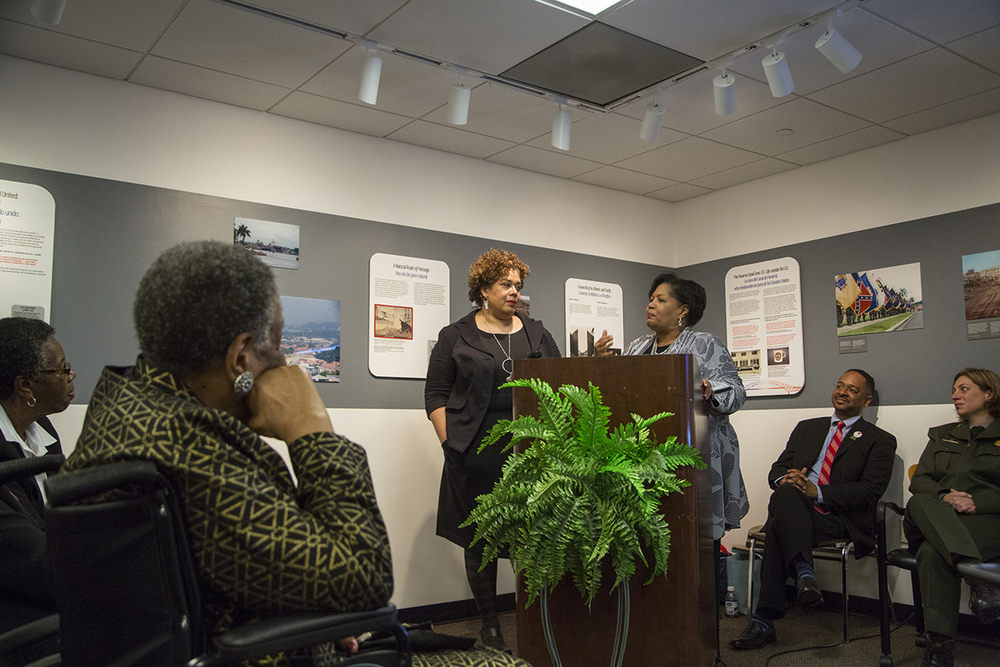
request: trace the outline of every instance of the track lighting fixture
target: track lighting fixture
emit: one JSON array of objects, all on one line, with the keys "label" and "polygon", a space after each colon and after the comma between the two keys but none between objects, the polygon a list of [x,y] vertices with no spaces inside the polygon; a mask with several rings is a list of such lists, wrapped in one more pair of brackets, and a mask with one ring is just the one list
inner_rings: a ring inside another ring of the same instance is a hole
[{"label": "track lighting fixture", "polygon": [[447,112],[447,122],[454,125],[467,125],[471,94],[471,88],[462,84],[462,76],[465,70],[459,70],[455,69],[455,83],[451,88]]},{"label": "track lighting fixture", "polygon": [[827,59],[843,73],[847,73],[854,69],[860,62],[863,55],[839,33],[833,27],[832,22],[815,44],[815,48],[821,52]]},{"label": "track lighting fixture", "polygon": [[784,53],[777,50],[780,39],[772,48],[772,53],[764,57],[762,61],[763,68],[773,96],[777,98],[783,97],[794,91],[794,83]]},{"label": "track lighting fixture", "polygon": [[736,105],[735,86],[735,77],[723,67],[721,74],[713,78],[714,101],[716,114],[724,116],[732,114],[735,110]]},{"label": "track lighting fixture", "polygon": [[565,100],[557,100],[557,107],[553,117],[551,145],[557,148],[565,151],[569,151],[570,147],[571,125],[572,119],[570,107],[565,104]]},{"label": "track lighting fixture", "polygon": [[376,48],[372,45],[362,43],[365,50],[363,58],[359,77],[357,95],[360,100],[371,105],[376,105],[382,64],[382,60],[377,54]]},{"label": "track lighting fixture", "polygon": [[651,143],[656,141],[661,128],[665,112],[664,108],[654,97],[646,107],[646,108],[640,132],[640,139]]},{"label": "track lighting fixture", "polygon": [[33,0],[30,11],[34,17],[41,21],[51,25],[58,25],[68,0]]}]

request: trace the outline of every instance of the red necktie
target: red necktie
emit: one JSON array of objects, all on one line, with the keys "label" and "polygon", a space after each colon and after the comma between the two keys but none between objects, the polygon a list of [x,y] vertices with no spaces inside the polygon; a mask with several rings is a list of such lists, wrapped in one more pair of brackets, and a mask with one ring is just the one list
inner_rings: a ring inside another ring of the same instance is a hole
[{"label": "red necktie", "polygon": [[832,464],[843,438],[843,429],[846,424],[842,421],[837,422],[837,429],[827,449],[818,479],[817,485],[825,485],[829,483]]}]

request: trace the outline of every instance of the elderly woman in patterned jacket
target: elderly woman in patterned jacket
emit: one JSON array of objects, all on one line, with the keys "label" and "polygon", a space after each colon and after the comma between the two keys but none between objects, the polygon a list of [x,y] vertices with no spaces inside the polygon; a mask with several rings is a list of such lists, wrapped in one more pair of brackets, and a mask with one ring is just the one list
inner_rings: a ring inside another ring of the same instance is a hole
[{"label": "elderly woman in patterned jacket", "polygon": [[[152,460],[172,479],[181,500],[202,585],[206,628],[210,637],[237,623],[279,613],[309,610],[357,611],[376,608],[388,602],[393,586],[391,557],[384,522],[378,508],[364,448],[335,433],[328,414],[309,376],[296,366],[287,366],[280,348],[283,317],[274,277],[267,266],[238,246],[203,240],[168,249],[153,264],[140,283],[134,306],[134,322],[142,354],[132,368],[105,368],[96,387],[76,449],[64,467],[69,470],[129,459]],[[286,441],[297,486],[279,455],[261,439],[262,434]],[[414,665],[451,664],[439,654],[431,658],[414,657]],[[465,658],[460,664],[518,664],[504,660],[474,663]]]},{"label": "elderly woman in patterned jacket", "polygon": [[[646,309],[646,324],[653,332],[635,339],[623,351],[623,355],[690,354],[696,356],[702,376],[702,396],[708,408],[711,452],[711,485],[713,512],[713,538],[716,542],[715,553],[719,559],[721,539],[727,530],[740,527],[740,522],[749,510],[749,503],[740,468],[738,437],[729,420],[729,415],[740,409],[745,401],[746,393],[731,356],[721,340],[707,332],[694,331],[693,327],[700,321],[706,305],[706,293],[701,285],[668,272],[659,274],[653,281],[649,293],[649,303]],[[609,355],[614,338],[605,331],[595,344],[596,355]],[[725,583],[720,577],[717,583],[717,597],[724,597]]]}]

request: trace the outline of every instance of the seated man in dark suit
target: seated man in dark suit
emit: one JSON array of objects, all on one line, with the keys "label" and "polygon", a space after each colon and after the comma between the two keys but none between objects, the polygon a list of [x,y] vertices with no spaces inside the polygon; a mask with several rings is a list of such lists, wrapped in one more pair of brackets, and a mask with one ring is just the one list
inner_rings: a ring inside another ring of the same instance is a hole
[{"label": "seated man in dark suit", "polygon": [[896,443],[895,437],[861,418],[862,410],[871,403],[875,387],[874,379],[863,370],[852,369],[842,375],[835,387],[832,398],[835,416],[802,421],[794,429],[783,452],[772,466],[767,480],[774,491],[770,499],[761,574],[761,592],[757,608],[744,631],[729,644],[733,649],[757,649],[777,639],[773,621],[784,616],[786,579],[791,575],[797,580],[797,604],[809,607],[821,604],[823,600],[813,569],[812,548],[820,542],[841,539],[854,541],[856,558],[866,556],[874,547],[875,506],[888,485],[892,473]]}]

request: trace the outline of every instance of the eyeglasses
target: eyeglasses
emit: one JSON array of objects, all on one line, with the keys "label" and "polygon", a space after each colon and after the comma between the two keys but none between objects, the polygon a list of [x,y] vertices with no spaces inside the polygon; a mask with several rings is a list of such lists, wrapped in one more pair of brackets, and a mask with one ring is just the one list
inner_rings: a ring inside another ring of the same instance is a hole
[{"label": "eyeglasses", "polygon": [[61,375],[67,375],[71,381],[76,377],[76,372],[72,370],[70,362],[65,362],[64,367],[57,369],[44,369],[39,372],[44,374]]}]

